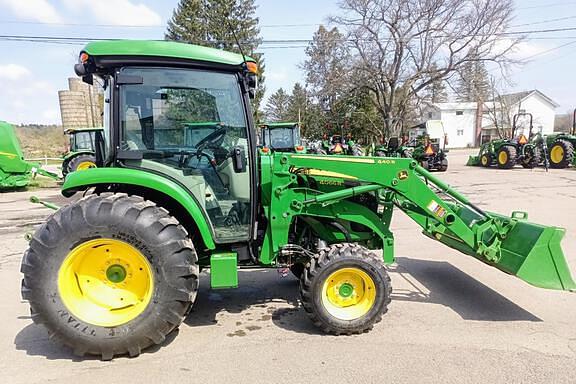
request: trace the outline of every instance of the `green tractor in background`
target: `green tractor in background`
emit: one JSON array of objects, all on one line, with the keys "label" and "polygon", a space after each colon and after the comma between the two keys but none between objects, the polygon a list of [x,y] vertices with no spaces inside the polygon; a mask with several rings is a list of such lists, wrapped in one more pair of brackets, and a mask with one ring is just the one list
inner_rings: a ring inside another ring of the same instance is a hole
[{"label": "green tractor in background", "polygon": [[352,139],[351,133],[344,136],[340,134],[335,134],[328,138],[328,135],[325,134],[322,140],[314,151],[316,154],[333,155],[364,156],[364,152],[361,146]]},{"label": "green tractor in background", "polygon": [[[499,132],[501,138],[484,144],[480,148],[478,156],[471,156],[466,165],[489,167],[495,164],[501,169],[510,169],[519,164],[528,169],[534,168],[543,162],[547,169],[548,163],[546,142],[542,136],[541,132],[533,132],[533,117],[531,113],[520,113],[514,115],[510,138],[504,138],[501,132]],[[527,116],[529,120],[528,136],[525,135],[524,129],[519,130],[517,126],[519,117]]]},{"label": "green tractor in background", "polygon": [[[560,245],[564,229],[527,222],[527,214],[515,211],[510,217],[482,210],[411,159],[313,155],[257,149],[256,128],[252,120],[251,101],[255,94],[257,67],[253,59],[220,50],[167,41],[105,41],[89,43],[82,51],[75,72],[89,83],[98,76],[106,92],[105,135],[96,139],[97,167],[68,174],[62,187],[63,196],[84,195],[52,214],[32,237],[21,264],[23,298],[29,302],[33,321],[46,326],[51,339],[69,346],[76,355],[94,354],[106,360],[124,354],[137,357],[143,349],[160,343],[189,316],[198,293],[200,268],[208,268],[212,290],[238,287],[238,269],[257,267],[290,269],[299,280],[300,302],[311,321],[325,333],[350,335],[366,332],[382,319],[391,300],[391,281],[385,266],[394,262],[394,237],[390,229],[393,212],[402,211],[421,227],[426,236],[486,264],[545,289],[576,290]],[[218,120],[219,126],[194,143],[186,140],[186,122]]]},{"label": "green tractor in background", "polygon": [[413,149],[405,144],[405,140],[399,137],[390,137],[386,143],[384,138],[379,144],[373,144],[369,154],[376,157],[394,157],[411,158]]},{"label": "green tractor in background", "polygon": [[278,122],[274,123],[266,123],[260,125],[260,143],[262,147],[265,147],[278,152],[290,152],[305,153],[306,149],[302,142],[300,134],[300,124],[296,122]]},{"label": "green tractor in background", "polygon": [[40,164],[26,161],[23,154],[19,141],[14,130],[13,126],[3,121],[0,121],[0,190],[8,189],[21,188],[28,186],[31,180],[38,174],[55,180],[59,179],[58,175],[42,169]]},{"label": "green tractor in background", "polygon": [[438,120],[430,120],[409,129],[409,134],[410,140],[408,146],[412,148],[411,157],[419,163],[423,167],[428,170],[433,170],[441,172],[445,172],[448,168],[447,149],[445,148],[447,144],[447,138],[442,121]]},{"label": "green tractor in background", "polygon": [[557,133],[546,136],[546,142],[549,149],[549,159],[550,167],[560,169],[565,168],[571,165],[576,165],[576,157],[574,152],[576,148],[576,108],[573,112],[572,130],[568,133]]},{"label": "green tractor in background", "polygon": [[96,135],[101,135],[103,131],[103,127],[92,127],[88,128],[72,128],[65,130],[65,134],[69,136],[69,148],[68,153],[65,154],[62,164],[62,175],[65,177],[68,173],[80,170],[85,170],[91,168],[96,167],[95,147],[96,139]]}]

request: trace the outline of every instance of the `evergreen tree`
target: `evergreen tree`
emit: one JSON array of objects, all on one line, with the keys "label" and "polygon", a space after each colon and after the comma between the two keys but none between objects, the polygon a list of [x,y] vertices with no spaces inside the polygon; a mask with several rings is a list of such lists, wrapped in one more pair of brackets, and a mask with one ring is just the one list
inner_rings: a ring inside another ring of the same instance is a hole
[{"label": "evergreen tree", "polygon": [[[264,81],[264,63],[261,54],[255,53],[261,42],[259,25],[259,19],[255,15],[256,9],[255,0],[180,0],[168,24],[165,39],[211,47],[239,53],[243,53],[254,58],[258,62],[259,68],[258,80],[259,84],[253,105],[256,120],[259,120],[259,113],[260,104],[265,92]],[[240,42],[241,48],[237,44],[236,39]]]},{"label": "evergreen tree", "polygon": [[330,110],[334,108],[338,98],[344,94],[348,86],[350,86],[348,74],[350,69],[351,59],[348,47],[345,41],[345,37],[335,28],[329,30],[321,25],[315,33],[312,41],[305,50],[307,57],[302,66],[306,74],[306,82],[310,89],[312,94],[323,109]]},{"label": "evergreen tree", "polygon": [[458,101],[465,102],[475,102],[488,100],[491,87],[488,72],[483,61],[477,60],[473,60],[465,63],[459,73],[460,76],[457,83],[456,90]]},{"label": "evergreen tree", "polygon": [[287,110],[287,120],[298,122],[302,122],[306,119],[307,99],[307,93],[304,87],[298,83],[296,83],[293,88],[292,93],[290,96],[288,105]]},{"label": "evergreen tree", "polygon": [[285,121],[289,118],[288,111],[290,100],[290,95],[281,88],[279,88],[275,93],[270,96],[266,105],[265,109],[265,113],[267,122],[276,122]]},{"label": "evergreen tree", "polygon": [[[430,85],[425,90],[424,100],[433,103],[439,103],[446,102],[448,98],[446,90],[445,80],[439,76],[437,79],[432,81]],[[436,64],[432,64],[430,71],[430,78],[435,77],[438,73],[438,67]]]}]

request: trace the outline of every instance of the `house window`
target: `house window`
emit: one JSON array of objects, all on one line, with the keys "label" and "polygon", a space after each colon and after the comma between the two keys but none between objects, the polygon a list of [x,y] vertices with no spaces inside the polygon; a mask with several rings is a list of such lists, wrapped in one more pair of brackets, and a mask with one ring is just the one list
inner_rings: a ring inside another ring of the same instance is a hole
[{"label": "house window", "polygon": [[457,136],[463,136],[464,134],[464,130],[457,130]]},{"label": "house window", "polygon": [[457,116],[459,116],[463,115],[463,111],[459,110],[457,110],[456,113]]}]

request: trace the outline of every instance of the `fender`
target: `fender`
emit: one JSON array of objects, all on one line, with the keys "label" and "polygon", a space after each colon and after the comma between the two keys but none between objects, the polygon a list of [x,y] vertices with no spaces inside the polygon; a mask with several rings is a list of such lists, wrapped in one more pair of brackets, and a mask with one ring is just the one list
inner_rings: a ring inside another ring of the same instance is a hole
[{"label": "fender", "polygon": [[174,199],[185,209],[197,226],[204,243],[208,249],[215,249],[215,244],[212,235],[210,227],[200,208],[187,190],[178,184],[168,179],[160,177],[148,172],[138,170],[122,168],[92,168],[79,172],[73,172],[67,175],[61,191],[63,196],[69,197],[78,191],[96,185],[119,184],[132,185],[144,187],[156,190]]}]

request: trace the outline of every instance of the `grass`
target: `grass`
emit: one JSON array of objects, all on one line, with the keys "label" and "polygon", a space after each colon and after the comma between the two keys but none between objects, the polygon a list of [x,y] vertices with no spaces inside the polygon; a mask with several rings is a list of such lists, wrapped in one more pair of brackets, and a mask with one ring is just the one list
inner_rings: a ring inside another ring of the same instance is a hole
[{"label": "grass", "polygon": [[66,151],[66,147],[68,140],[68,136],[64,135],[62,127],[58,126],[48,126],[28,125],[26,126],[15,126],[15,130],[24,154],[25,158],[56,157],[60,157]]}]

